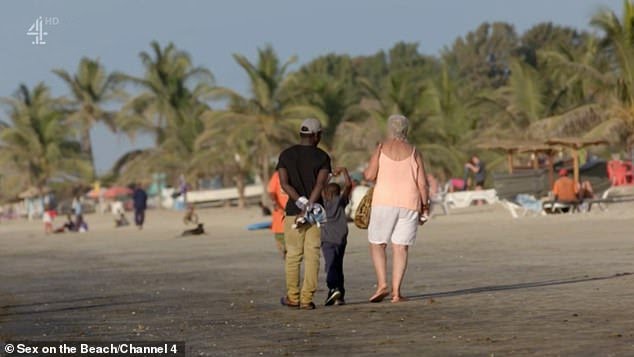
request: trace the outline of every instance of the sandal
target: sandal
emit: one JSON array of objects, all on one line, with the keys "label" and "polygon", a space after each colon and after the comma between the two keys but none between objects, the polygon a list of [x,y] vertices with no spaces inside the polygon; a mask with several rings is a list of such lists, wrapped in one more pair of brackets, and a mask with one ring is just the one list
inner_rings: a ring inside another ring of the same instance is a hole
[{"label": "sandal", "polygon": [[378,303],[384,300],[389,294],[390,293],[386,290],[383,290],[385,291],[375,293],[369,300],[372,303]]}]

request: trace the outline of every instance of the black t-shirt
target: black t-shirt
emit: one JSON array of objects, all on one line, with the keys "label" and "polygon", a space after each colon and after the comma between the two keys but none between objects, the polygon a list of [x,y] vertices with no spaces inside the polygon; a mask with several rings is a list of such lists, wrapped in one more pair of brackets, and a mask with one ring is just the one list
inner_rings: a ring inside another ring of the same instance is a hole
[{"label": "black t-shirt", "polygon": [[[305,145],[295,145],[283,151],[280,155],[277,168],[283,168],[287,170],[289,184],[295,189],[300,196],[309,197],[316,184],[318,174],[320,170],[324,170],[331,171],[330,158],[327,153],[317,147]],[[286,206],[286,215],[300,215],[301,211],[292,200],[289,200]],[[320,197],[318,203],[323,204]]]}]

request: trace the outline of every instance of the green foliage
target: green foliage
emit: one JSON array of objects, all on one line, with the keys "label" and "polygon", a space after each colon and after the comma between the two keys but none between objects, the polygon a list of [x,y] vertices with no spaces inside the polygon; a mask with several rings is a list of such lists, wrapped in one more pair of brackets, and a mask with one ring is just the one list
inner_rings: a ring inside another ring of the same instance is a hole
[{"label": "green foliage", "polygon": [[[324,126],[322,145],[331,154],[335,163],[355,169],[364,165],[377,142],[383,139],[386,118],[398,112],[410,118],[410,140],[422,150],[432,172],[443,177],[461,175],[463,162],[479,145],[493,140],[540,141],[558,135],[610,140],[612,147],[623,148],[634,134],[634,7],[632,0],[624,0],[621,17],[609,10],[599,11],[590,23],[602,32],[601,36],[550,23],[540,23],[519,35],[511,24],[501,22],[485,23],[452,43],[438,57],[423,54],[416,43],[398,42],[390,49],[362,57],[330,53],[311,60],[293,71],[297,58],[281,60],[270,45],[259,49],[255,61],[237,53],[232,56],[245,73],[250,87],[247,96],[214,84],[210,70],[194,66],[189,54],[170,43],[164,46],[152,41],[149,51],[139,54],[145,72],[140,76],[123,73],[108,74],[98,61],[83,57],[74,75],[62,70],[53,71],[68,85],[69,99],[51,98],[47,88],[40,84],[31,91],[22,86],[15,98],[4,99],[9,109],[9,120],[0,121],[0,168],[27,174],[31,185],[42,185],[58,175],[76,175],[88,181],[93,176],[84,172],[92,158],[89,130],[98,120],[133,137],[139,133],[150,133],[155,139],[155,148],[130,152],[118,161],[108,179],[126,181],[147,178],[152,172],[166,172],[173,178],[183,173],[192,179],[217,175],[232,179],[241,190],[249,179],[259,176],[265,183],[281,149],[297,140],[297,127],[302,118],[317,117]],[[499,153],[486,152],[484,156],[492,169],[505,159]],[[116,114],[104,109],[106,105],[123,97],[124,103]],[[0,183],[14,181],[4,173]]]}]

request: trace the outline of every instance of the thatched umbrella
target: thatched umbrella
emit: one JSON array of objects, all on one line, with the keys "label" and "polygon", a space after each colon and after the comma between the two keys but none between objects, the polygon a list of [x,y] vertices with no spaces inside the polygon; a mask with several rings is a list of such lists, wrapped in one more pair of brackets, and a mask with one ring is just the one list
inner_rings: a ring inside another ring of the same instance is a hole
[{"label": "thatched umbrella", "polygon": [[586,147],[598,145],[604,145],[608,144],[608,140],[586,140],[575,138],[555,138],[544,141],[546,144],[552,146],[559,146],[569,148],[571,151],[573,162],[574,178],[575,182],[579,182],[579,155],[578,151]]}]

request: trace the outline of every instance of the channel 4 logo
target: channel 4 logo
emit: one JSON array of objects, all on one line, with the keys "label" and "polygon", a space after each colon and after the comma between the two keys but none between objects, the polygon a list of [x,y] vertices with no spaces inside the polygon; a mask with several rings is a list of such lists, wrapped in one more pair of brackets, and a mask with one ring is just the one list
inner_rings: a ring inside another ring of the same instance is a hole
[{"label": "channel 4 logo", "polygon": [[48,42],[45,41],[45,36],[48,36],[49,32],[45,31],[45,27],[53,26],[58,25],[60,21],[58,17],[47,17],[39,16],[35,21],[29,28],[26,34],[33,37],[32,44],[35,45],[44,45]]}]

